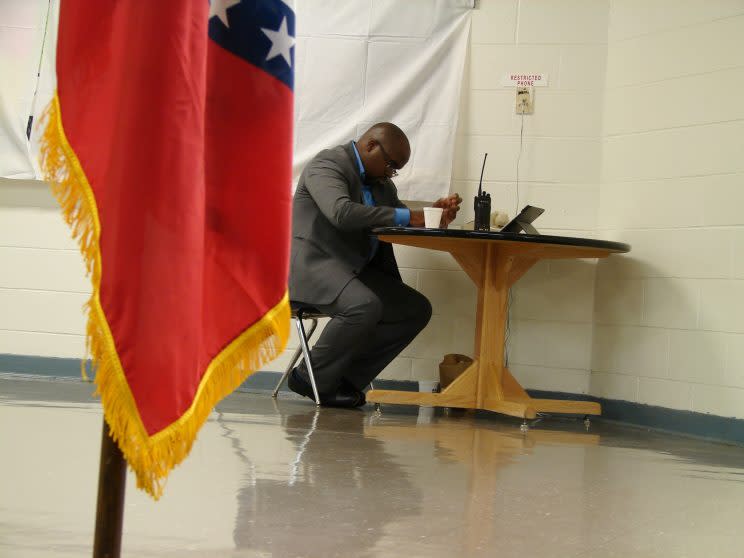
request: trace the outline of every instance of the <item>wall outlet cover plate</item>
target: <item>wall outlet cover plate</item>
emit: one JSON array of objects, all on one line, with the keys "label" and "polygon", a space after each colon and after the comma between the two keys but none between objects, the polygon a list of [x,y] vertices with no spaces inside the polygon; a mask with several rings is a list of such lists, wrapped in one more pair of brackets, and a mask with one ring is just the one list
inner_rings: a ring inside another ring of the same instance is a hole
[{"label": "wall outlet cover plate", "polygon": [[534,91],[532,87],[516,87],[516,114],[532,114],[534,109]]}]

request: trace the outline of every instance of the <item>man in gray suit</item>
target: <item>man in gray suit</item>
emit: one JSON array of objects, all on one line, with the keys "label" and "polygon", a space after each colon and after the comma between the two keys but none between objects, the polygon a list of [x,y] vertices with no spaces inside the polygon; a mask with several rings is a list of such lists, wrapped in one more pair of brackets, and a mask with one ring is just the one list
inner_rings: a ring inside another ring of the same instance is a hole
[{"label": "man in gray suit", "polygon": [[[321,403],[328,406],[355,407],[365,404],[363,390],[415,337],[427,324],[431,315],[431,305],[424,296],[402,282],[391,246],[370,235],[371,228],[383,226],[424,226],[423,210],[410,210],[398,199],[396,187],[391,179],[410,159],[410,146],[406,135],[393,123],[379,123],[367,130],[359,140],[320,152],[304,169],[294,195],[289,290],[291,300],[314,306],[332,317],[310,353]],[[297,393],[312,398],[312,388],[303,362],[290,374],[288,386]],[[433,204],[444,209],[441,224],[446,227],[456,216],[461,200],[456,193]]]}]

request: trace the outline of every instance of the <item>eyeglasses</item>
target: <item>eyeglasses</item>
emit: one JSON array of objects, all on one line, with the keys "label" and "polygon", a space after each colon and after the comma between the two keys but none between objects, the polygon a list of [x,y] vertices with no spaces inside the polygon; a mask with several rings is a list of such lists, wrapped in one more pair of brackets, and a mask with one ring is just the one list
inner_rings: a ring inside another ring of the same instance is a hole
[{"label": "eyeglasses", "polygon": [[398,175],[398,166],[396,162],[389,157],[386,151],[380,142],[376,142],[382,152],[385,161],[386,167],[390,169],[391,173],[391,177],[394,177]]}]

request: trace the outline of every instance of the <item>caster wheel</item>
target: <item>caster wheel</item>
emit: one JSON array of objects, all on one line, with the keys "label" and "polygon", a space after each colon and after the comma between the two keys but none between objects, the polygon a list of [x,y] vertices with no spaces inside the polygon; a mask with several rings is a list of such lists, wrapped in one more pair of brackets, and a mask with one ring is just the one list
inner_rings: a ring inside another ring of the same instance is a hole
[{"label": "caster wheel", "polygon": [[523,432],[528,432],[529,430],[529,425],[525,422],[520,425],[520,431]]}]

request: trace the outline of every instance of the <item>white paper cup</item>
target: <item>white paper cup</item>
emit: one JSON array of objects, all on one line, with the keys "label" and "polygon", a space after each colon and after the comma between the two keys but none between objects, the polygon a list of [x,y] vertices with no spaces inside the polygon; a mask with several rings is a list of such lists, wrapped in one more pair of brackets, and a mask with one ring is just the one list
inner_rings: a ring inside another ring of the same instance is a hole
[{"label": "white paper cup", "polygon": [[439,228],[442,216],[443,208],[431,207],[424,207],[425,228]]},{"label": "white paper cup", "polygon": [[439,386],[439,381],[432,381],[418,380],[419,388],[419,392],[428,393],[435,393]]}]

